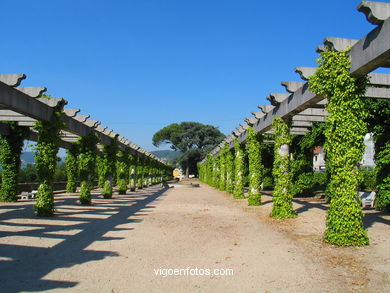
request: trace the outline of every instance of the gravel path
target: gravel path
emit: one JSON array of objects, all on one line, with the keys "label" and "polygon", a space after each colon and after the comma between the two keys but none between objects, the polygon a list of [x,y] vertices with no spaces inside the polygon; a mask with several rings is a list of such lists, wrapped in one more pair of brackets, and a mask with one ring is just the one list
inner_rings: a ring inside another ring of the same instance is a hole
[{"label": "gravel path", "polygon": [[[0,205],[0,270],[1,292],[47,291],[52,292],[366,292],[381,292],[390,288],[387,277],[388,259],[378,268],[364,261],[378,255],[375,249],[380,247],[385,259],[389,254],[382,249],[388,245],[388,234],[372,248],[336,248],[325,245],[320,241],[319,220],[324,217],[324,210],[306,212],[285,224],[267,218],[264,213],[272,206],[265,196],[263,207],[247,208],[245,201],[233,200],[230,195],[203,185],[199,188],[169,188],[153,187],[107,200],[94,196],[92,207],[76,205],[77,196],[70,194],[56,197],[57,212],[54,218],[37,218],[33,216],[32,202],[24,202]],[[376,274],[375,287],[367,275],[381,270],[381,275]],[[348,269],[364,266],[364,271]],[[381,230],[374,230],[383,237]]]}]

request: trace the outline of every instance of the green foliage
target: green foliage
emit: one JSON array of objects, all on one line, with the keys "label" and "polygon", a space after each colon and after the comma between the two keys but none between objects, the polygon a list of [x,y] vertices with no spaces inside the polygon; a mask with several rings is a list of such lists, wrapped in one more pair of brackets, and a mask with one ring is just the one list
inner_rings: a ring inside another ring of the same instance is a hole
[{"label": "green foliage", "polygon": [[81,204],[91,204],[91,192],[94,176],[94,171],[96,167],[96,158],[98,150],[97,147],[97,143],[99,142],[99,138],[97,137],[96,133],[90,133],[89,135],[79,138],[78,144],[79,146],[79,165],[78,165],[81,184],[80,196],[80,200]]},{"label": "green foliage", "polygon": [[0,135],[0,163],[2,171],[1,174],[2,183],[0,193],[0,201],[9,202],[16,201],[17,197],[18,189],[17,184],[20,166],[20,159],[21,153],[23,146],[23,142],[24,138],[27,134],[27,128],[17,126],[16,122],[8,122],[10,133],[7,135]]},{"label": "green foliage", "polygon": [[129,161],[130,165],[129,170],[129,177],[130,189],[131,191],[135,191],[136,187],[137,177],[137,159],[134,155],[130,154],[129,155]]},{"label": "green foliage", "polygon": [[144,175],[144,167],[143,169],[144,163],[144,158],[142,157],[137,157],[137,185],[138,189],[143,189]]},{"label": "green foliage", "polygon": [[196,173],[196,164],[219,143],[223,140],[224,136],[216,127],[210,125],[206,125],[196,122],[181,122],[180,124],[174,123],[167,126],[155,133],[153,137],[153,143],[156,147],[164,143],[170,143],[173,150],[180,151],[184,154],[180,157],[180,163],[186,171],[186,176],[190,171]]},{"label": "green foliage", "polygon": [[[104,198],[112,198],[112,187],[115,183],[116,175],[116,167],[117,155],[119,148],[118,143],[116,138],[111,138],[110,144],[103,147],[103,152],[99,160],[99,164],[101,164],[99,178],[101,175],[104,179],[104,189],[102,194]],[[109,188],[106,187],[109,185]],[[107,184],[107,180],[108,182],[109,184]]]},{"label": "green foliage", "polygon": [[327,195],[330,200],[330,207],[327,218],[327,228],[324,239],[330,243],[344,246],[357,245],[367,245],[369,241],[367,234],[363,227],[361,204],[355,198],[358,185],[358,171],[357,166],[361,159],[365,149],[363,140],[367,130],[365,121],[369,115],[363,98],[367,84],[367,77],[354,78],[349,75],[350,66],[349,51],[338,52],[327,51],[322,53],[318,61],[319,67],[315,75],[310,78],[309,84],[312,91],[328,99],[326,108],[329,113],[326,123],[325,134],[326,140],[324,146],[327,157],[327,169],[330,173],[330,181],[327,191]]},{"label": "green foliage", "polygon": [[129,176],[130,156],[130,151],[127,147],[124,151],[120,150],[118,153],[116,169],[117,169],[117,174],[118,190],[119,194],[126,194],[127,189],[127,185],[129,182]]},{"label": "green foliage", "polygon": [[64,126],[63,122],[60,120],[62,105],[54,109],[50,121],[36,121],[34,128],[38,133],[38,142],[36,147],[35,162],[37,169],[38,178],[41,184],[38,189],[37,197],[37,201],[34,207],[38,216],[51,216],[54,212],[54,198],[52,185],[54,181],[56,168],[58,159],[57,154],[59,149],[60,139],[60,131]]},{"label": "green foliage", "polygon": [[274,185],[273,178],[274,177],[269,176],[265,176],[263,180],[263,190],[273,190]]},{"label": "green foliage", "polygon": [[38,182],[37,170],[34,164],[28,163],[26,167],[22,169],[19,170],[19,173],[18,182],[23,183],[33,183]]},{"label": "green foliage", "polygon": [[244,179],[245,171],[245,157],[244,146],[239,143],[237,139],[236,139],[234,144],[235,158],[234,164],[235,168],[234,191],[234,197],[237,198],[245,198],[244,194],[244,190],[245,178]]},{"label": "green foliage", "polygon": [[359,169],[359,190],[364,190],[371,191],[375,189],[376,187],[376,172],[375,170],[365,169]]},{"label": "green foliage", "polygon": [[235,169],[234,162],[234,158],[231,148],[230,150],[228,145],[227,147],[226,156],[225,158],[226,162],[226,191],[229,193],[233,193],[234,191],[234,173]]},{"label": "green foliage", "polygon": [[71,147],[71,148],[66,150],[67,154],[67,156],[65,162],[66,166],[67,182],[67,187],[66,185],[67,192],[72,193],[76,192],[78,177],[78,147],[77,143],[73,143]]},{"label": "green foliage", "polygon": [[367,106],[371,115],[368,118],[368,123],[369,131],[374,134],[375,147],[376,179],[377,195],[375,205],[378,210],[382,210],[386,209],[390,212],[390,100],[373,100],[367,100]]},{"label": "green foliage", "polygon": [[223,147],[220,151],[219,155],[220,171],[220,177],[219,184],[218,188],[222,191],[225,191],[226,189],[226,175],[227,177],[226,170],[227,172],[226,165],[226,155],[229,149],[227,144],[225,143]]},{"label": "green foliage", "polygon": [[248,130],[247,142],[246,146],[247,148],[249,167],[249,189],[248,206],[254,206],[261,205],[261,186],[263,177],[264,167],[262,163],[262,159],[261,138],[257,136],[254,132],[252,126]]},{"label": "green foliage", "polygon": [[275,183],[273,195],[273,207],[271,216],[275,218],[291,218],[297,216],[292,206],[293,191],[292,190],[292,176],[289,150],[289,146],[291,143],[291,136],[289,133],[289,124],[285,122],[279,117],[275,117],[273,121],[274,134],[275,140],[274,146],[275,154],[273,173]]},{"label": "green foliage", "polygon": [[220,166],[219,157],[213,157],[212,161],[213,165],[213,186],[217,188],[219,187],[220,175]]}]

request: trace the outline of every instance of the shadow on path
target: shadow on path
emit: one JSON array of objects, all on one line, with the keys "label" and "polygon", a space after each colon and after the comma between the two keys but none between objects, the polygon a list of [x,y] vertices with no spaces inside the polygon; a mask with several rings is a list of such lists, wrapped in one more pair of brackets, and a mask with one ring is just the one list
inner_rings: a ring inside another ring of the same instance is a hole
[{"label": "shadow on path", "polygon": [[[56,206],[59,210],[54,217],[46,218],[37,218],[32,215],[32,203],[26,203],[2,206],[0,210],[0,291],[9,293],[22,292],[40,291],[58,288],[70,288],[76,286],[77,282],[43,279],[46,275],[58,268],[64,268],[109,257],[116,257],[116,253],[109,251],[85,250],[89,245],[96,241],[109,241],[123,239],[119,237],[103,237],[108,231],[131,230],[130,228],[120,228],[115,226],[141,221],[139,220],[130,220],[129,216],[145,216],[152,207],[147,205],[157,200],[169,188],[152,187],[110,199],[93,198],[93,205],[87,207],[77,204],[77,196],[67,197],[63,196],[56,198]],[[31,239],[31,243],[23,245],[17,244],[18,239]],[[42,247],[42,242],[52,244],[48,247]]]}]

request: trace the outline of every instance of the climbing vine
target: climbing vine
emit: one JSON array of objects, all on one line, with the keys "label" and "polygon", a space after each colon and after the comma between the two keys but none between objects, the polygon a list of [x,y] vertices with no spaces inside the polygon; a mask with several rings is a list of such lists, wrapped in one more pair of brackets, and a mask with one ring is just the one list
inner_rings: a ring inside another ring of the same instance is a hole
[{"label": "climbing vine", "polygon": [[245,170],[245,156],[244,147],[239,143],[237,138],[236,137],[234,145],[235,157],[234,163],[235,167],[234,192],[234,197],[237,198],[245,198],[244,193],[244,188],[245,180],[244,182]]},{"label": "climbing vine", "polygon": [[248,129],[247,143],[246,145],[247,149],[249,165],[249,190],[248,205],[251,206],[261,205],[261,187],[264,168],[262,161],[261,143],[259,137],[253,132],[253,126]]},{"label": "climbing vine", "polygon": [[2,183],[0,193],[0,200],[7,202],[17,201],[17,195],[18,191],[17,180],[19,172],[20,166],[20,159],[21,153],[23,146],[23,142],[24,138],[27,134],[27,128],[23,127],[17,126],[16,122],[7,122],[3,124],[9,125],[10,134],[4,135],[0,135],[0,155],[1,171]]},{"label": "climbing vine", "polygon": [[217,156],[216,155],[213,159],[213,186],[217,188],[219,187],[220,175],[220,168],[219,157]]},{"label": "climbing vine", "polygon": [[226,161],[226,191],[229,193],[233,193],[234,191],[234,167],[235,169],[234,162],[234,157],[232,152],[229,148],[229,146],[227,146],[227,150],[225,159]]},{"label": "climbing vine", "polygon": [[76,192],[78,176],[78,145],[77,143],[73,143],[71,147],[71,148],[66,150],[67,155],[65,160],[67,179],[67,184],[66,186],[67,192],[72,193]]},{"label": "climbing vine", "polygon": [[368,100],[368,107],[370,114],[368,119],[369,131],[373,133],[375,144],[376,181],[377,193],[375,205],[377,210],[382,210],[386,209],[390,211],[390,100],[382,100],[374,99],[372,100]]},{"label": "climbing vine", "polygon": [[102,156],[97,156],[96,161],[97,168],[98,182],[98,186],[99,188],[103,188],[105,183],[105,175],[107,166],[105,165],[105,161],[104,161]]},{"label": "climbing vine", "polygon": [[36,121],[34,128],[38,133],[38,141],[36,147],[35,162],[37,170],[37,173],[40,183],[37,194],[37,201],[34,207],[38,216],[51,216],[54,212],[54,207],[53,182],[58,159],[57,155],[60,143],[60,130],[64,127],[64,123],[60,120],[62,105],[60,105],[53,109],[53,113],[50,121]]},{"label": "climbing vine", "polygon": [[119,194],[126,194],[127,188],[127,186],[129,182],[129,175],[128,177],[129,171],[130,159],[129,157],[130,153],[130,149],[126,148],[125,150],[120,150],[118,153],[116,169],[117,169],[117,174],[118,190]]},{"label": "climbing vine", "polygon": [[365,149],[363,139],[367,131],[366,120],[368,113],[365,103],[363,99],[368,81],[366,76],[356,78],[349,76],[350,65],[349,50],[340,52],[330,51],[323,52],[318,60],[319,67],[316,73],[309,80],[310,90],[328,99],[326,109],[329,113],[326,123],[325,135],[326,139],[324,147],[327,155],[326,167],[330,172],[330,181],[327,191],[327,195],[330,199],[330,206],[327,217],[327,229],[324,236],[325,240],[333,244],[349,246],[350,245],[367,245],[369,241],[367,234],[363,227],[361,203],[356,198],[356,192],[358,185],[358,165],[362,158]]},{"label": "climbing vine", "polygon": [[221,191],[225,191],[226,189],[226,160],[227,144],[225,143],[219,154],[220,172],[219,188]]},{"label": "climbing vine", "polygon": [[144,162],[144,158],[142,157],[137,157],[137,185],[138,189],[143,189],[144,175],[144,166],[143,168]]},{"label": "climbing vine", "polygon": [[91,190],[93,186],[94,173],[93,171],[96,167],[96,159],[98,151],[97,146],[99,139],[95,133],[90,133],[89,135],[79,138],[78,144],[79,146],[79,159],[78,163],[79,173],[81,184],[80,196],[80,200],[81,204],[91,204]]},{"label": "climbing vine", "polygon": [[102,194],[104,198],[111,198],[112,196],[114,181],[115,183],[114,177],[116,177],[116,167],[117,155],[119,148],[118,143],[116,138],[111,138],[110,144],[103,147],[103,152],[100,159],[103,166],[101,170],[103,176],[105,181]]},{"label": "climbing vine", "polygon": [[289,133],[289,123],[286,123],[281,117],[275,117],[272,124],[274,131],[275,142],[274,145],[274,151],[275,157],[274,161],[273,174],[275,185],[273,195],[273,207],[271,216],[275,218],[291,218],[297,216],[292,206],[292,174],[290,169],[291,165],[289,150],[289,146],[291,143],[291,137]]},{"label": "climbing vine", "polygon": [[129,170],[129,177],[130,187],[130,191],[135,191],[136,187],[136,183],[137,177],[136,179],[137,169],[137,160],[135,156],[131,154],[129,154],[129,161],[130,165]]}]

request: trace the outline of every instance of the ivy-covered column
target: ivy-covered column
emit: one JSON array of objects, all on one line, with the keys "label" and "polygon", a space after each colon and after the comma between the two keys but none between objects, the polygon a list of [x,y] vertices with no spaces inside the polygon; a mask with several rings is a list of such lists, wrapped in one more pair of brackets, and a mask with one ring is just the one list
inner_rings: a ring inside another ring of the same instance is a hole
[{"label": "ivy-covered column", "polygon": [[234,190],[234,168],[235,170],[234,161],[234,157],[232,151],[232,149],[231,151],[228,145],[225,159],[226,161],[226,191],[229,193],[233,194]]},{"label": "ivy-covered column", "polygon": [[67,183],[66,188],[67,192],[72,193],[76,192],[77,187],[78,175],[78,145],[77,143],[73,143],[71,147],[71,148],[66,150],[67,155],[65,161],[66,170],[67,178]]},{"label": "ivy-covered column", "polygon": [[296,216],[296,212],[293,210],[292,201],[293,196],[292,185],[292,177],[289,147],[291,143],[291,136],[289,133],[289,125],[279,117],[275,117],[273,121],[274,134],[275,138],[274,151],[275,156],[273,170],[274,181],[275,183],[273,195],[273,207],[271,216],[275,218],[291,218]]},{"label": "ivy-covered column", "polygon": [[245,169],[245,157],[244,146],[239,143],[237,138],[236,137],[234,145],[235,155],[235,178],[234,183],[235,181],[234,188],[234,197],[240,199],[245,198],[244,193],[244,187],[245,181],[244,183]]},{"label": "ivy-covered column", "polygon": [[115,138],[111,138],[111,142],[110,145],[105,145],[103,149],[103,153],[101,159],[104,166],[103,170],[105,181],[102,195],[103,195],[104,198],[110,198],[112,197],[113,189],[113,178],[115,177],[116,173],[116,162],[117,158],[118,146],[117,139]]},{"label": "ivy-covered column", "polygon": [[125,150],[120,150],[118,154],[117,161],[117,173],[118,191],[120,195],[126,194],[127,188],[127,186],[129,182],[129,170],[130,164],[129,157],[130,151],[127,147]]},{"label": "ivy-covered column", "polygon": [[98,180],[98,187],[100,188],[104,188],[105,180],[106,167],[105,162],[102,155],[101,154],[96,157],[97,170]]},{"label": "ivy-covered column", "polygon": [[137,165],[137,160],[135,156],[131,154],[129,154],[129,161],[130,165],[129,170],[130,191],[135,191],[136,189],[136,182],[137,178],[136,177]]},{"label": "ivy-covered column", "polygon": [[15,122],[8,122],[10,133],[7,135],[0,135],[0,153],[1,175],[2,180],[0,194],[0,200],[6,202],[10,202],[17,201],[18,188],[17,183],[18,176],[21,162],[20,158],[23,147],[24,138],[27,134],[27,128],[17,126]]},{"label": "ivy-covered column", "polygon": [[220,172],[219,188],[221,191],[225,191],[226,189],[226,154],[228,150],[228,145],[225,143],[219,154]]},{"label": "ivy-covered column", "polygon": [[328,212],[326,225],[325,238],[329,243],[346,246],[355,245],[366,245],[370,242],[363,226],[361,201],[357,199],[358,175],[358,165],[361,160],[365,150],[364,137],[367,131],[366,119],[368,114],[364,100],[364,96],[368,81],[366,76],[356,78],[349,76],[350,64],[349,51],[336,52],[332,51],[322,52],[318,61],[319,66],[315,74],[310,79],[309,84],[312,91],[328,99],[326,109],[329,114],[326,121],[324,149],[326,153],[327,169],[330,165],[330,181],[327,195],[330,200],[330,208]]},{"label": "ivy-covered column", "polygon": [[61,112],[62,106],[54,109],[53,114],[50,121],[36,121],[34,128],[38,133],[38,140],[36,148],[35,162],[40,183],[37,194],[37,201],[34,207],[38,216],[51,216],[54,212],[54,205],[53,184],[55,172],[57,164],[57,154],[59,149],[60,139],[60,131],[63,127],[63,122],[60,121]]},{"label": "ivy-covered column", "polygon": [[214,157],[213,160],[213,186],[216,188],[220,187],[219,186],[219,181],[221,177],[221,175],[219,167],[219,157]]},{"label": "ivy-covered column", "polygon": [[80,193],[80,197],[79,199],[81,204],[87,205],[91,203],[91,191],[93,187],[94,173],[90,170],[95,170],[96,166],[96,159],[98,151],[97,146],[99,139],[95,133],[91,133],[88,135],[80,138],[78,142],[79,148],[79,158],[78,163],[80,182],[81,188]]},{"label": "ivy-covered column", "polygon": [[138,189],[143,189],[144,175],[144,158],[142,157],[137,157],[137,185]]},{"label": "ivy-covered column", "polygon": [[253,132],[253,127],[249,127],[248,131],[247,142],[246,146],[248,155],[249,167],[249,189],[248,206],[254,206],[261,205],[261,187],[264,167],[262,163],[262,158],[261,143],[258,136]]}]

